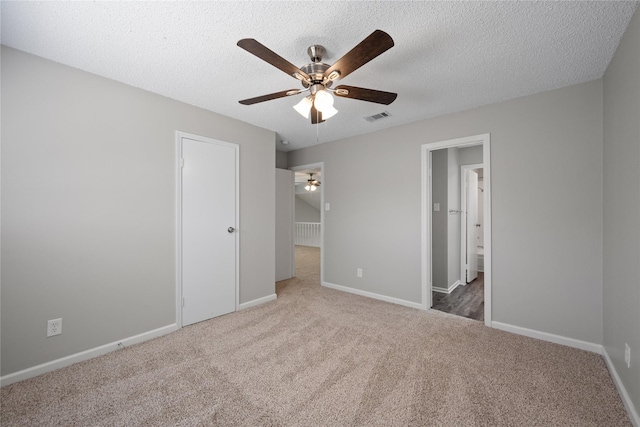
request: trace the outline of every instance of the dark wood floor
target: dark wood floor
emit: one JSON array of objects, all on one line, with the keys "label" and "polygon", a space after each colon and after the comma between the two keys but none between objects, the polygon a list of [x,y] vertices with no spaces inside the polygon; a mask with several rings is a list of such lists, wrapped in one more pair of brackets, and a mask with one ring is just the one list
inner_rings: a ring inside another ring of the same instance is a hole
[{"label": "dark wood floor", "polygon": [[480,321],[484,321],[484,274],[478,271],[478,277],[472,282],[465,286],[461,285],[449,294],[437,292],[432,292],[432,308],[441,311]]}]

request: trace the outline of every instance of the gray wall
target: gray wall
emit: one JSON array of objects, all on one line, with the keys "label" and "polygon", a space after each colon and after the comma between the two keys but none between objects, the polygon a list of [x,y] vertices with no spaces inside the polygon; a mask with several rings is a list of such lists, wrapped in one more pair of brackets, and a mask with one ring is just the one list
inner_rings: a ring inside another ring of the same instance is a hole
[{"label": "gray wall", "polygon": [[276,164],[276,168],[285,169],[287,169],[287,153],[285,152],[280,151],[276,151],[276,157],[275,155]]},{"label": "gray wall", "polygon": [[[491,132],[493,259],[493,320],[513,325],[595,343],[602,342],[602,81],[591,82],[542,93],[291,152],[288,158],[289,167],[324,161],[325,173],[333,178],[325,183],[325,201],[332,204],[325,216],[324,281],[418,303],[421,299],[421,144]],[[376,170],[376,185],[365,188],[359,185],[358,177]],[[364,268],[364,278],[356,278],[357,267]]]},{"label": "gray wall", "polygon": [[[2,46],[2,237],[1,354],[3,375],[175,323],[175,180],[175,130],[179,130],[240,144],[240,303],[274,294],[275,257],[274,252],[275,195],[273,185],[255,187],[252,182],[275,181],[275,133],[260,128]],[[45,338],[47,320],[63,317],[63,335]]]},{"label": "gray wall", "polygon": [[[448,149],[440,149],[432,152],[432,239],[432,276],[433,286],[445,289],[449,288],[448,277],[448,167]],[[433,203],[440,203],[439,211],[433,211]]]},{"label": "gray wall", "polygon": [[[321,214],[319,210],[309,204],[296,194],[295,201],[295,222],[312,222],[319,223],[321,220]],[[320,198],[322,194],[318,193],[312,196]]]},{"label": "gray wall", "polygon": [[[640,411],[640,193],[639,189],[640,177],[640,13],[637,10],[604,77],[604,295],[604,346],[635,406],[636,414]],[[624,343],[631,347],[631,368],[627,368],[624,359]]]},{"label": "gray wall", "polygon": [[476,146],[466,147],[459,149],[459,159],[460,165],[464,165],[479,164],[483,162],[483,148],[481,144]]},{"label": "gray wall", "polygon": [[[451,213],[447,212],[448,229],[447,233],[448,247],[448,284],[452,285],[460,280],[460,263],[461,227],[461,215],[458,213]],[[448,152],[448,210],[452,210],[459,211],[461,206],[459,149],[456,147],[446,149]]]}]

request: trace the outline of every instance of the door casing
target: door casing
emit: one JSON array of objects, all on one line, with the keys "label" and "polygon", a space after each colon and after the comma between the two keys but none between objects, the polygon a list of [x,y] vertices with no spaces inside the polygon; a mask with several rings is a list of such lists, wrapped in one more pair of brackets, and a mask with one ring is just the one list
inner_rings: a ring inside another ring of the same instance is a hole
[{"label": "door casing", "polygon": [[431,184],[431,151],[447,148],[483,145],[484,207],[484,274],[484,322],[487,327],[492,327],[492,298],[491,279],[492,275],[491,248],[491,173],[490,150],[490,133],[478,135],[424,144],[421,147],[422,182],[421,201],[421,230],[422,298],[421,305],[423,309],[428,310],[432,307],[432,274],[431,233],[432,214],[431,210],[433,206]]}]

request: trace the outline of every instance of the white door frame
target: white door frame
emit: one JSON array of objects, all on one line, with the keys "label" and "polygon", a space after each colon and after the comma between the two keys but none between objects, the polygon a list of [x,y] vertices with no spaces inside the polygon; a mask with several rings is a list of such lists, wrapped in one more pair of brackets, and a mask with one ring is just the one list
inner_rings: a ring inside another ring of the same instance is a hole
[{"label": "white door frame", "polygon": [[[320,284],[324,286],[324,272],[325,246],[324,242],[325,228],[324,214],[325,210],[324,193],[324,188],[326,184],[326,178],[324,174],[324,162],[315,163],[290,167],[289,170],[298,171],[308,169],[320,169],[321,175],[321,184],[319,188],[320,189],[321,201],[320,208],[321,217],[320,224],[321,222],[320,245],[321,252],[320,279]],[[292,226],[295,226],[295,187],[294,190],[294,213]],[[295,255],[294,258],[294,276],[296,271],[295,260]],[[295,243],[292,243],[294,254],[295,252]],[[295,172],[294,174],[294,181],[295,179]]]},{"label": "white door frame", "polygon": [[485,164],[481,163],[480,164],[462,165],[460,166],[461,174],[461,206],[460,210],[462,211],[461,220],[461,262],[460,275],[462,284],[466,285],[466,263],[462,261],[467,258],[467,199],[466,172],[470,170],[479,169],[483,169]]},{"label": "white door frame", "polygon": [[491,278],[492,274],[491,249],[491,194],[490,151],[490,133],[424,144],[421,147],[422,181],[421,201],[422,247],[422,306],[426,311],[432,307],[432,293],[431,289],[432,283],[431,225],[432,221],[431,156],[431,151],[447,148],[483,145],[483,172],[485,189],[484,193],[484,258],[485,262],[484,273],[484,324],[490,328],[492,324],[492,299]]},{"label": "white door frame", "polygon": [[239,160],[239,145],[211,138],[188,133],[180,131],[176,131],[176,236],[176,249],[175,253],[176,259],[176,322],[177,328],[182,328],[182,227],[182,168],[183,164],[182,149],[182,139],[185,138],[202,142],[227,146],[235,149],[236,153],[236,163],[235,167],[236,173],[235,185],[236,215],[235,221],[236,225],[235,237],[236,241],[235,268],[235,309],[237,312],[239,305],[239,273],[240,247],[239,230],[241,230],[240,220],[239,199],[239,179],[240,175]]}]

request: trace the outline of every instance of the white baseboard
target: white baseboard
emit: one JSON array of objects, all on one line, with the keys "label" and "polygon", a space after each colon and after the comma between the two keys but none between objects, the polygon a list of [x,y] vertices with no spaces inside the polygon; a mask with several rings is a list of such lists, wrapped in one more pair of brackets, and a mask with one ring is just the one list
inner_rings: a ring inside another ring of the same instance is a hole
[{"label": "white baseboard", "polygon": [[422,304],[387,296],[365,291],[334,284],[326,282],[323,282],[322,285],[329,288],[341,291],[358,295],[366,297],[396,304],[412,308],[424,310]]},{"label": "white baseboard", "polygon": [[[150,331],[77,353],[13,373],[0,377],[0,387],[4,386],[30,378],[68,366],[80,362],[94,358],[125,347],[159,337],[175,331],[179,329],[178,324],[173,324]],[[277,295],[273,294],[268,296],[244,303],[238,306],[238,311],[277,299]]]},{"label": "white baseboard", "polygon": [[444,293],[449,294],[454,290],[460,285],[462,285],[462,281],[458,280],[448,288],[444,288],[432,286],[431,290],[435,292]]},{"label": "white baseboard", "polygon": [[77,353],[13,373],[0,377],[0,386],[4,386],[30,378],[68,366],[80,362],[94,358],[125,347],[159,337],[175,331],[179,329],[176,323],[167,326],[143,333],[91,349]]},{"label": "white baseboard", "polygon": [[622,400],[628,415],[632,423],[636,427],[640,427],[640,417],[629,395],[620,378],[616,369],[605,348],[603,346],[603,351],[602,353],[614,383]]},{"label": "white baseboard", "polygon": [[270,295],[250,301],[238,305],[238,310],[242,310],[262,304],[267,302],[272,301],[277,299],[277,295],[275,293],[271,295]]},{"label": "white baseboard", "polygon": [[494,321],[492,321],[492,327],[501,330],[517,334],[550,342],[601,354],[603,349],[602,345],[594,343],[579,340],[562,336],[534,330]]}]

